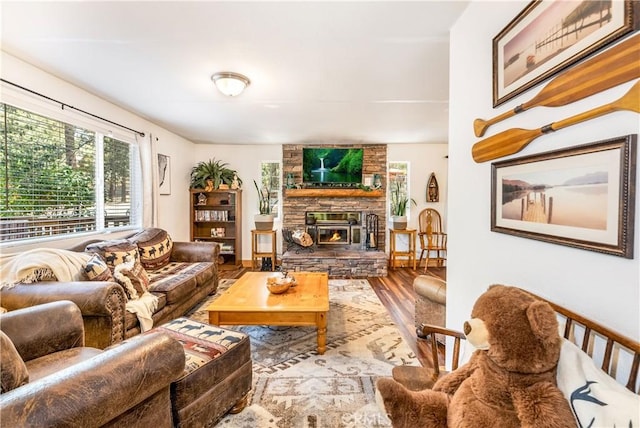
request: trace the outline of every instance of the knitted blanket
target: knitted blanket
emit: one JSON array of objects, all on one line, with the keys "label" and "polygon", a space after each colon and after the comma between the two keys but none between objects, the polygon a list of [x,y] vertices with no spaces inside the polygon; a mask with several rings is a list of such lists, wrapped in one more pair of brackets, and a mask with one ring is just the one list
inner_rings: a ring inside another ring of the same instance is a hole
[{"label": "knitted blanket", "polygon": [[91,255],[67,250],[51,248],[39,248],[15,254],[4,255],[0,256],[0,290],[4,288],[10,288],[19,283],[30,283],[42,280],[75,281],[86,279],[84,275],[84,268]]}]

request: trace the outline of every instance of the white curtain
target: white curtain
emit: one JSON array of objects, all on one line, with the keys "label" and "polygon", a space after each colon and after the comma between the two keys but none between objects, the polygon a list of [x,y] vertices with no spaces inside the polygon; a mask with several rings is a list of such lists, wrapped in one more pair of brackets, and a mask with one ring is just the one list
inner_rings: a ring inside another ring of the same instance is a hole
[{"label": "white curtain", "polygon": [[142,178],[142,199],[143,203],[142,216],[142,223],[143,227],[156,227],[158,220],[158,208],[157,203],[159,194],[158,181],[158,173],[156,146],[156,138],[151,134],[147,137],[136,137],[140,151],[141,168]]}]

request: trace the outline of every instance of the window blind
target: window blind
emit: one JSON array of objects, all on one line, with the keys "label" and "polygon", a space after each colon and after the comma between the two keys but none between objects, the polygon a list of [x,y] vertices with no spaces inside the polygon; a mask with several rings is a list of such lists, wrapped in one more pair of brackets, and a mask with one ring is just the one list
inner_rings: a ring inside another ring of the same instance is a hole
[{"label": "window blind", "polygon": [[90,130],[53,119],[0,102],[0,135],[2,147],[0,157],[0,241],[12,241],[78,233],[131,224],[130,208],[131,204],[131,164],[130,147],[128,143],[105,137]]}]

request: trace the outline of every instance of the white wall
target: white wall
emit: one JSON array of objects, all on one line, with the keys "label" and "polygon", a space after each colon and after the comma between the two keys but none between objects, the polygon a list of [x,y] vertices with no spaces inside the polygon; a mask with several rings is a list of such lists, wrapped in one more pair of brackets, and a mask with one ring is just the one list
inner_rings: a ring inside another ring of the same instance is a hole
[{"label": "white wall", "polygon": [[[478,295],[493,283],[516,285],[532,291],[610,327],[636,340],[640,339],[640,265],[638,261],[638,238],[640,205],[636,196],[635,233],[634,260],[497,233],[490,231],[490,162],[478,164],[472,160],[471,146],[479,140],[473,135],[472,124],[475,118],[490,118],[532,98],[543,86],[539,86],[497,108],[492,109],[492,39],[527,5],[528,1],[498,2],[476,1],[471,3],[451,31],[449,181],[448,228],[449,233],[447,307],[447,326],[460,329]],[[640,123],[638,113],[617,112],[538,138],[513,158],[640,132]],[[492,127],[486,136],[509,128],[535,129],[552,122],[571,116],[616,99],[629,89],[631,82],[564,107],[533,109]]]},{"label": "white wall", "polygon": [[[387,149],[388,162],[395,162],[406,161],[410,162],[410,180],[409,185],[410,195],[416,202],[416,206],[411,205],[407,228],[419,229],[418,216],[421,211],[426,208],[437,209],[443,218],[443,227],[447,232],[447,208],[448,186],[448,143],[440,144],[388,144]],[[439,186],[439,202],[433,203],[426,203],[426,192],[428,180],[432,171],[435,175]],[[396,239],[396,248],[401,251],[407,248],[407,235],[399,235]],[[416,252],[419,257],[420,251],[419,239],[416,243]],[[389,243],[388,229],[391,225],[386,226],[387,241],[387,254]]]}]

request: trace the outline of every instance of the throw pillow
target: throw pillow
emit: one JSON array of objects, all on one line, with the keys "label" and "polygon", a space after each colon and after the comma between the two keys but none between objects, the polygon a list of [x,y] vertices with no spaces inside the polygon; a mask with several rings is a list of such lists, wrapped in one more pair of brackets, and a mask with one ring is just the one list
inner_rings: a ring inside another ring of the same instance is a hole
[{"label": "throw pillow", "polygon": [[557,371],[557,378],[558,388],[562,391],[569,403],[580,426],[585,427],[636,427],[640,426],[640,397],[630,391],[611,377],[597,366],[592,358],[570,341],[564,339]]},{"label": "throw pillow", "polygon": [[148,228],[143,231],[129,238],[129,241],[137,244],[140,256],[140,260],[145,269],[152,270],[156,270],[169,264],[173,243],[169,235],[165,230],[157,228]]},{"label": "throw pillow", "polygon": [[91,244],[86,247],[84,251],[99,254],[109,267],[113,268],[119,264],[137,260],[139,257],[137,245],[127,240],[112,240],[110,241],[103,241]]},{"label": "throw pillow", "polygon": [[145,269],[138,261],[130,261],[132,262],[122,263],[114,268],[114,277],[116,281],[124,287],[127,297],[131,300],[135,300],[148,291],[150,281]]},{"label": "throw pillow", "polygon": [[6,334],[0,331],[0,392],[4,393],[28,383],[29,377],[26,365],[17,351],[13,343]]},{"label": "throw pillow", "polygon": [[111,271],[104,260],[99,255],[94,253],[90,259],[87,262],[84,268],[85,275],[86,275],[89,281],[114,281]]}]

